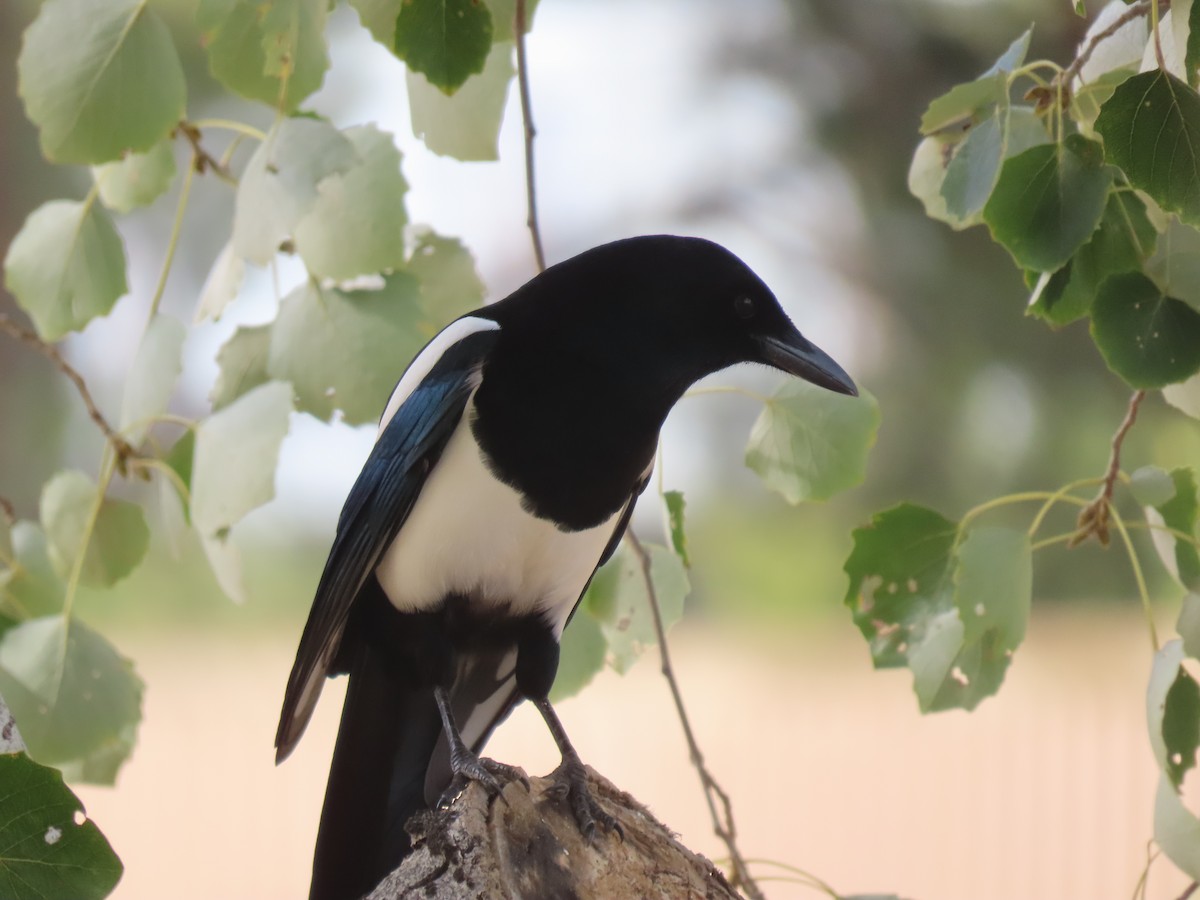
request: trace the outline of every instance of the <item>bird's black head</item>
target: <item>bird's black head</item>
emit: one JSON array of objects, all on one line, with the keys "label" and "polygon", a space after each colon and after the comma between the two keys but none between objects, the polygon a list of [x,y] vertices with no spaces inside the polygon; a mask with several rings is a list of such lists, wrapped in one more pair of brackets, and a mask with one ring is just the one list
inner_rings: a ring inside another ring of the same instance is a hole
[{"label": "bird's black head", "polygon": [[[853,381],[834,360],[799,333],[764,282],[736,256],[716,243],[698,238],[661,235],[630,238],[597,247],[550,268],[522,290],[536,296],[555,295],[557,312],[562,316],[558,340],[570,340],[579,363],[608,356],[625,372],[638,374],[650,389],[657,380],[676,398],[695,380],[734,364],[750,361],[765,364],[839,393],[857,395]],[[529,316],[546,316],[550,303],[519,304]],[[563,333],[568,330],[583,337],[578,345]]]}]

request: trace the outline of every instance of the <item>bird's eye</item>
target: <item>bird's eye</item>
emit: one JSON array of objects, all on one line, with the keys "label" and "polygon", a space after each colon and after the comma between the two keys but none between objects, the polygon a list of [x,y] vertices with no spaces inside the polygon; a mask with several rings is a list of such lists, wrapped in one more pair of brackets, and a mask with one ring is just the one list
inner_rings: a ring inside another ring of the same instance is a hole
[{"label": "bird's eye", "polygon": [[742,319],[750,319],[755,313],[755,302],[752,297],[745,295],[739,295],[734,300],[733,306],[735,314]]}]

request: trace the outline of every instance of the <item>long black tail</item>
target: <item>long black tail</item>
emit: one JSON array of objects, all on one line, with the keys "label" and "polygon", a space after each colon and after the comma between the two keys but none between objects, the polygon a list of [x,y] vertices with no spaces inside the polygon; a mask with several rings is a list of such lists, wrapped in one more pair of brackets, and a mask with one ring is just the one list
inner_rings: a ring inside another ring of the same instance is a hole
[{"label": "long black tail", "polygon": [[395,868],[410,848],[410,839],[403,826],[415,811],[425,807],[424,784],[428,765],[441,731],[440,719],[430,689],[414,687],[412,679],[392,662],[388,662],[372,640],[355,641],[347,663],[350,675],[314,853],[310,900],[359,900]]}]

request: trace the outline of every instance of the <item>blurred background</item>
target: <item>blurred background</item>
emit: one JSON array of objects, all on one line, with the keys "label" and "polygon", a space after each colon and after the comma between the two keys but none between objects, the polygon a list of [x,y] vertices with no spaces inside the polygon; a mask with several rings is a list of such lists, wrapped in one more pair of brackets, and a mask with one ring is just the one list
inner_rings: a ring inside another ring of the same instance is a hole
[{"label": "blurred background", "polygon": [[[733,797],[743,847],[772,897],[815,896],[775,863],[808,869],[846,893],[881,891],[924,900],[1130,897],[1146,860],[1156,772],[1145,735],[1143,694],[1151,658],[1127,563],[1117,549],[1048,550],[1036,557],[1034,621],[1000,694],[975,711],[919,716],[906,672],[877,673],[842,603],[851,528],[903,498],[955,516],[990,497],[1101,474],[1129,392],[1106,368],[1082,328],[1055,333],[1023,315],[1024,287],[1008,256],[979,229],[959,234],[928,219],[904,186],[921,112],[932,97],[980,73],[1035,19],[1031,56],[1069,62],[1086,25],[1067,4],[1024,0],[544,0],[528,41],[543,232],[551,262],[616,237],[655,232],[695,233],[727,244],[770,283],[801,328],[879,398],[884,420],[864,485],[825,504],[789,508],[741,466],[742,446],[759,409],[747,399],[722,394],[684,401],[665,431],[665,485],[686,492],[695,591],[673,641],[684,694],[712,769]],[[165,546],[115,591],[82,593],[78,610],[132,659],[147,685],[139,746],[112,789],[79,787],[80,796],[127,865],[116,899],[303,897],[342,686],[331,686],[298,753],[276,771],[271,745],[283,684],[342,500],[370,446],[373,432],[294,415],[277,477],[277,499],[235,527],[251,598],[240,607],[223,598],[195,545],[173,557]],[[409,218],[465,240],[493,299],[501,297],[535,273],[525,222],[520,122],[514,96],[501,138],[501,162],[467,164],[430,155],[410,131],[401,64],[374,43],[343,4],[330,19],[332,65],[322,90],[306,104],[341,126],[371,121],[396,134],[409,184]],[[698,851],[721,858],[653,653],[624,679],[607,672],[561,712],[585,760],[648,805]],[[39,486],[64,465],[95,472],[102,443],[68,383],[38,354],[0,338],[0,491],[24,518],[36,518]],[[64,346],[104,410],[115,410],[163,255],[177,195],[119,220],[130,261],[131,296]],[[0,18],[0,248],[41,201],[86,193],[87,172],[45,165],[15,89],[19,36],[38,9],[32,0],[5,0]],[[233,191],[207,178],[194,191],[162,310],[190,322],[201,285],[229,231]],[[276,296],[271,272],[250,271],[238,302],[220,322],[191,328],[175,412],[201,416],[216,372],[214,353],[237,325],[271,320]],[[226,116],[268,126],[269,109],[228,99],[210,77],[191,25],[195,0],[161,0],[155,5],[175,28],[189,79],[189,117]],[[1194,461],[1200,430],[1152,396],[1125,447],[1129,466]],[[557,762],[541,723],[520,710],[489,746],[494,756],[541,773]],[[1149,897],[1176,898],[1187,882],[1162,860],[1152,869]],[[1178,598],[1154,562],[1150,578],[1168,627]],[[661,540],[661,514],[648,496],[636,520],[646,539]],[[717,381],[770,390],[769,372],[722,372]],[[284,267],[278,275],[283,292],[300,276]]]}]

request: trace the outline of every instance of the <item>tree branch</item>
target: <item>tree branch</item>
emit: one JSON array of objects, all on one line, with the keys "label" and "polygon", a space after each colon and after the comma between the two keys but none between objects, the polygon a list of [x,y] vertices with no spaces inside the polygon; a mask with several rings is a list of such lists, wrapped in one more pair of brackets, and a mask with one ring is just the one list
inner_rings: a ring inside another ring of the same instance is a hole
[{"label": "tree branch", "polygon": [[[1063,70],[1057,80],[1059,84],[1068,87],[1092,55],[1099,43],[1115,34],[1119,29],[1134,19],[1146,16],[1152,9],[1153,0],[1141,0],[1133,4],[1107,27],[1093,36],[1067,68]],[[1160,0],[1159,9],[1164,11],[1170,7],[1170,0]]]},{"label": "tree branch", "polygon": [[698,773],[709,809],[714,832],[724,843],[730,855],[734,885],[743,889],[752,900],[764,900],[765,896],[751,875],[737,844],[737,836],[730,797],[708,769],[688,717],[678,682],[671,664],[661,612],[651,575],[651,558],[632,530],[626,530],[625,540],[638,559],[641,569],[653,618],[660,655],[660,671],[668,683],[689,751],[690,758]]},{"label": "tree branch", "polygon": [[100,430],[111,445],[116,455],[118,469],[124,476],[127,461],[136,455],[136,450],[119,434],[112,428],[97,407],[81,375],[63,357],[55,346],[44,341],[33,331],[18,324],[6,314],[0,313],[0,330],[16,340],[34,349],[50,360],[75,386],[86,408],[88,415]]},{"label": "tree branch", "polygon": [[1140,405],[1146,393],[1143,389],[1132,394],[1124,419],[1113,436],[1109,462],[1099,494],[1090,504],[1082,509],[1077,520],[1078,530],[1068,543],[1068,547],[1075,547],[1094,535],[1104,547],[1109,543],[1108,525],[1111,501],[1120,469],[1120,455],[1123,442],[1135,422]]},{"label": "tree branch", "polygon": [[524,128],[525,175],[527,199],[527,225],[530,231],[536,263],[539,272],[546,268],[537,210],[535,179],[534,140],[536,133],[532,118],[527,62],[525,46],[526,15],[525,0],[516,0],[514,26],[517,60],[517,75]]}]

